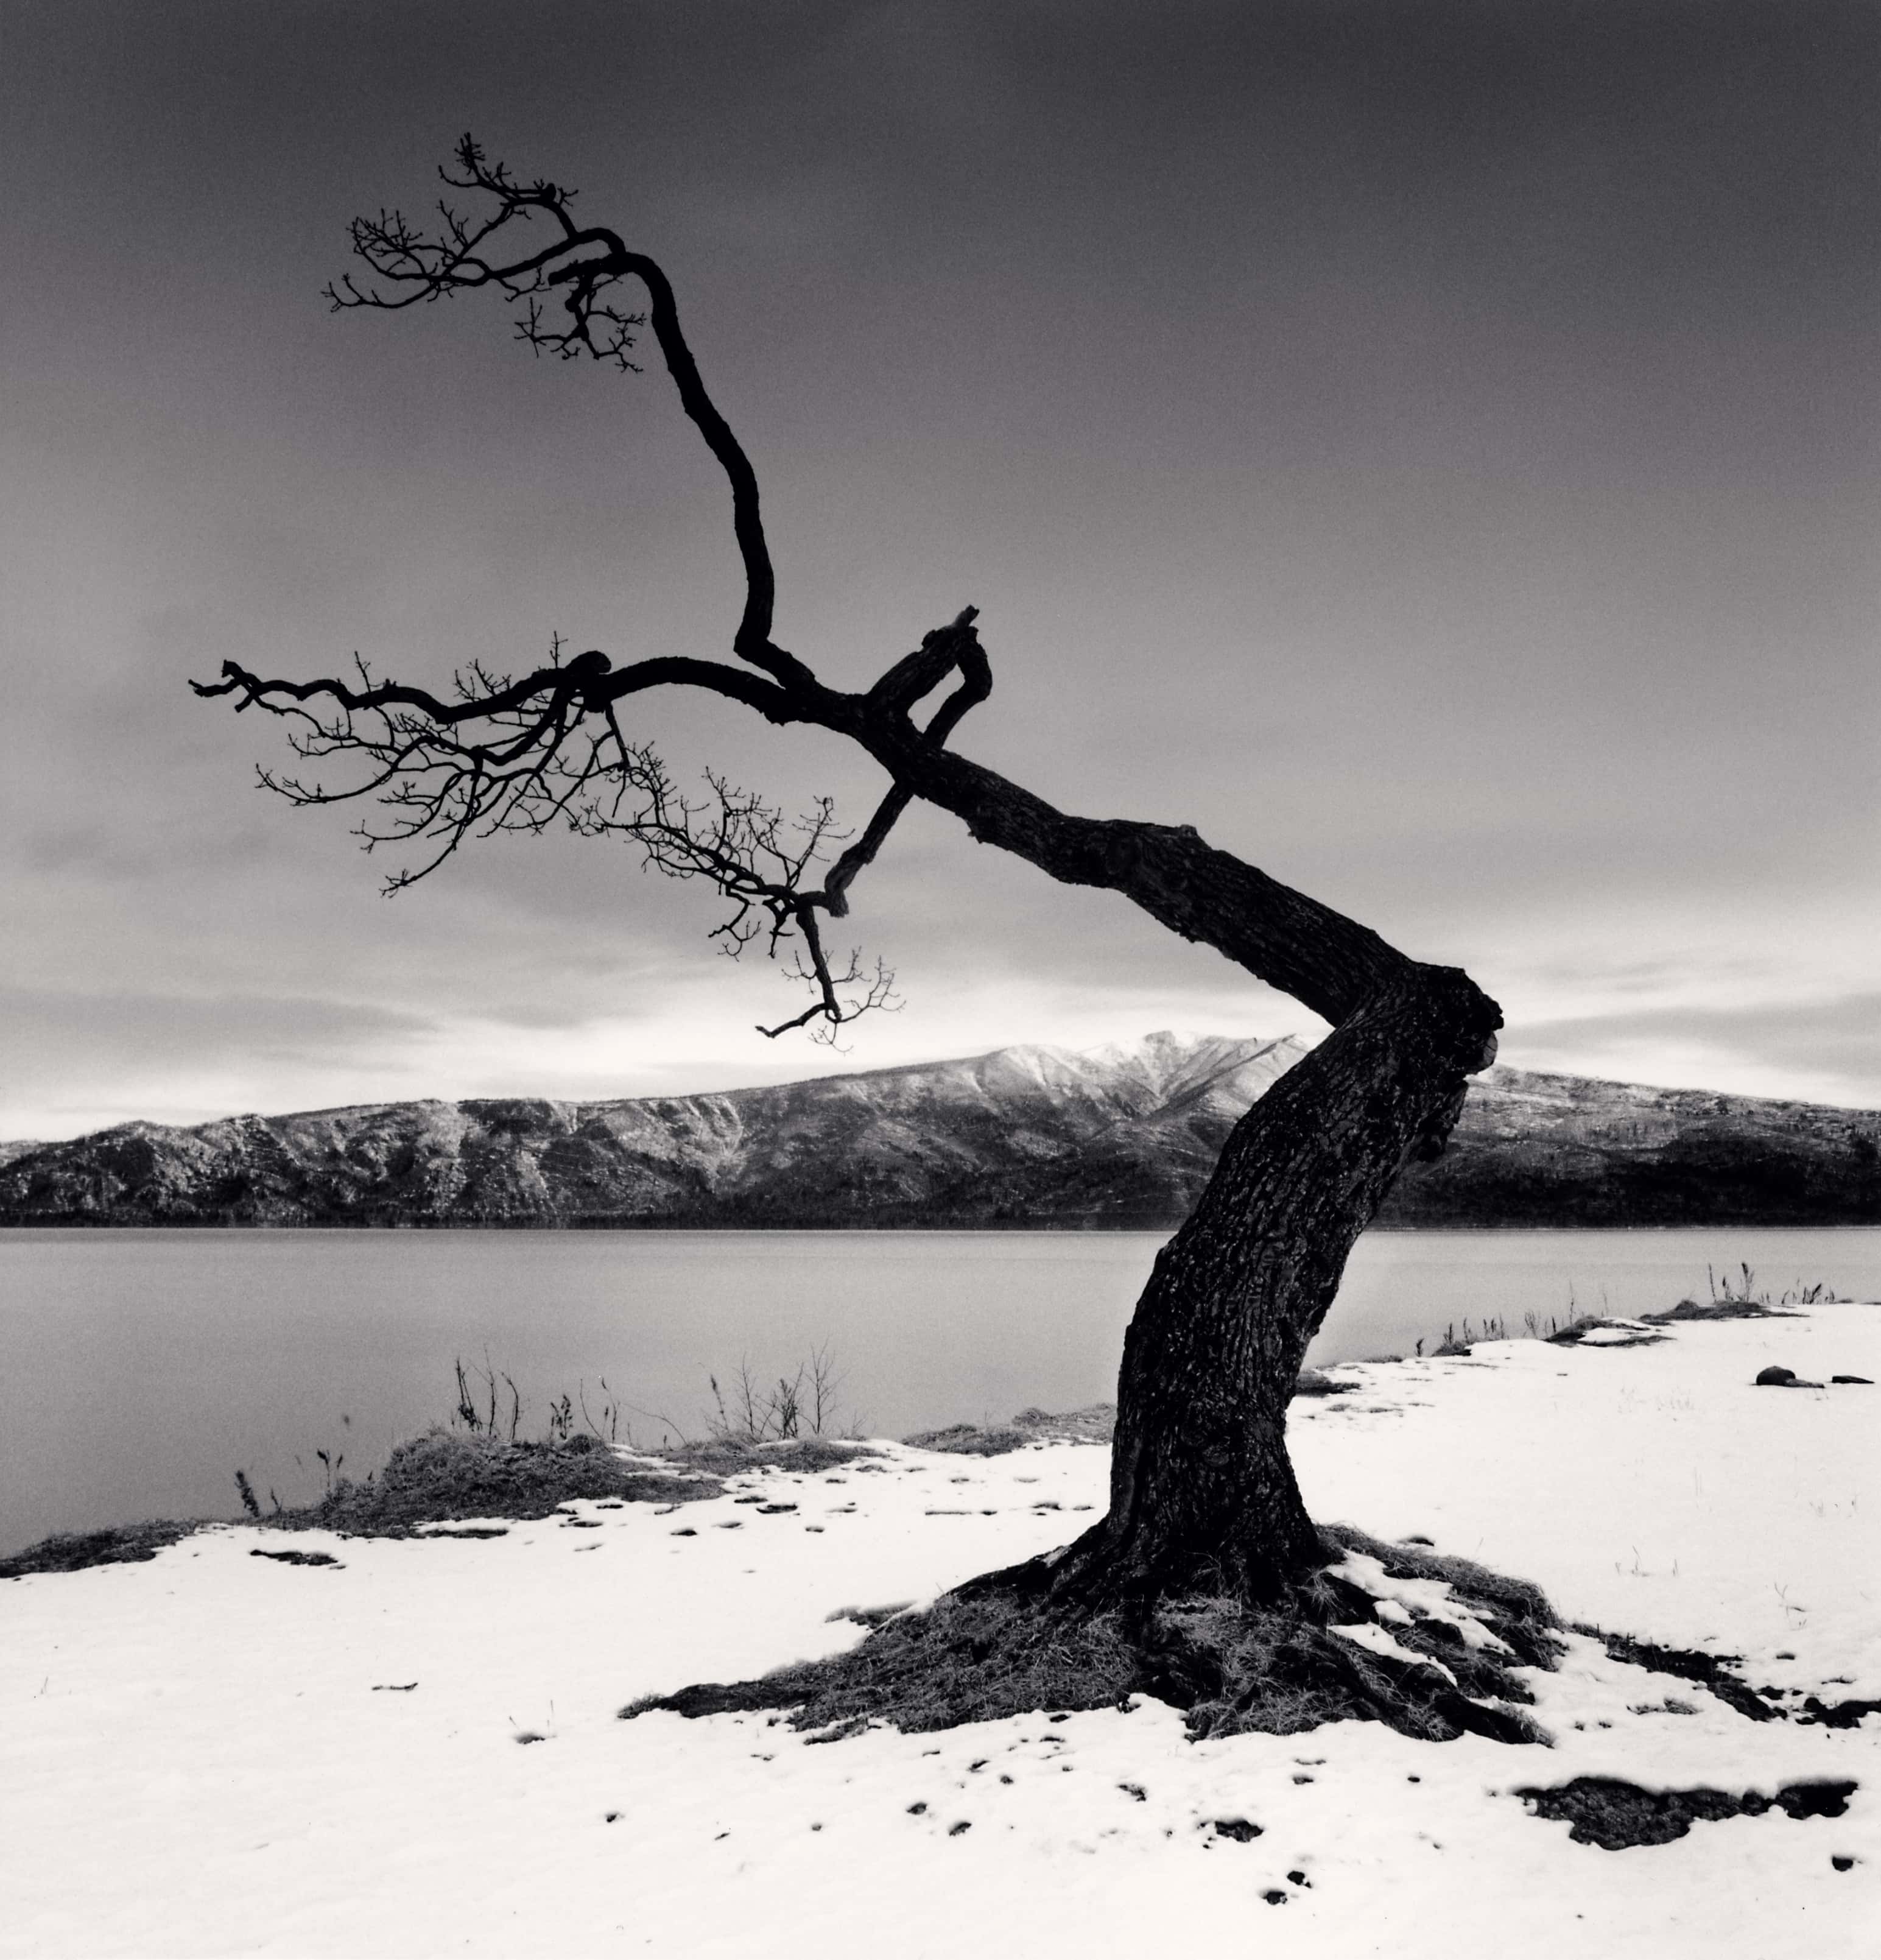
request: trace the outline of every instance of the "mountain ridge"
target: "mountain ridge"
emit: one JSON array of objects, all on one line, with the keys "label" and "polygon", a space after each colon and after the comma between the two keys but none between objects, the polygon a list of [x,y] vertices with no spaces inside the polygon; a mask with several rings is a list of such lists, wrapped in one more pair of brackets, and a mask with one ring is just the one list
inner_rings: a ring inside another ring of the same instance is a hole
[{"label": "mountain ridge", "polygon": [[[65,1142],[0,1147],[0,1223],[677,1227],[1161,1227],[1177,1222],[1199,1194],[1233,1122],[1309,1049],[1301,1039],[1164,1032],[1084,1052],[1025,1044],[972,1056],[694,1095],[589,1100],[518,1097],[370,1103],[173,1127],[137,1119]],[[1476,1080],[1444,1157],[1406,1169],[1379,1222],[1404,1226],[1881,1223],[1881,1113],[1495,1068]]]}]

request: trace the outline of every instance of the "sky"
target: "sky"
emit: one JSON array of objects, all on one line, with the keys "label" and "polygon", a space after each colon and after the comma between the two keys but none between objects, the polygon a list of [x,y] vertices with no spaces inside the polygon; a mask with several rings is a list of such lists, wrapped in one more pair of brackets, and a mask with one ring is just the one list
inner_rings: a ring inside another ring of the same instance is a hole
[{"label": "sky", "polygon": [[[0,238],[13,299],[0,320],[0,1138],[429,1096],[618,1096],[727,1087],[1043,1041],[1077,1047],[1164,1029],[1316,1035],[1308,1013],[1105,893],[1062,888],[919,809],[852,892],[856,939],[896,968],[902,1007],[847,1029],[841,1052],[756,1032],[804,1004],[776,970],[713,955],[713,895],[643,872],[626,844],[562,837],[494,842],[390,902],[340,810],[294,810],[253,786],[281,733],[187,691],[227,657],[285,678],[374,669],[434,686],[468,660],[526,670],[551,643],[726,658],[742,598],[724,487],[663,377],[532,359],[495,302],[336,316],[319,288],[348,266],[350,217],[435,197],[434,168],[464,130],[665,266],[705,379],[758,469],[780,582],[777,637],[834,685],[859,687],[971,603],[996,679],[954,745],[1071,811],[1177,822],[1369,924],[1416,957],[1463,965],[1504,1006],[1503,1060],[1520,1066],[1865,1106],[1880,1105],[1876,495],[1881,9],[1821,0],[1268,0],[887,4],[377,0],[0,0]],[[883,787],[866,759],[712,701],[645,697],[634,726],[688,782],[710,764],[793,809],[825,792],[859,822]]]}]

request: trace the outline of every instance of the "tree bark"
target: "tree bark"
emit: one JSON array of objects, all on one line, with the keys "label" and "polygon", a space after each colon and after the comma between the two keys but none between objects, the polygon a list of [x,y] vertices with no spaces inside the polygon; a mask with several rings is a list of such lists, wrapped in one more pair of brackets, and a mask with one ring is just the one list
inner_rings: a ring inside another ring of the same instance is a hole
[{"label": "tree bark", "polygon": [[1107,1516],[1059,1562],[1053,1589],[1064,1596],[1143,1601],[1174,1592],[1206,1592],[1260,1602],[1274,1599],[1325,1557],[1298,1491],[1285,1445],[1286,1413],[1304,1355],[1333,1299],[1349,1252],[1409,1157],[1437,1153],[1460,1112],[1469,1074],[1493,1055],[1494,1005],[1454,969],[1416,968],[1404,984],[1354,1014],[1257,1102],[1231,1131],[1212,1179],[1190,1217],[1160,1254],[1125,1338]]}]

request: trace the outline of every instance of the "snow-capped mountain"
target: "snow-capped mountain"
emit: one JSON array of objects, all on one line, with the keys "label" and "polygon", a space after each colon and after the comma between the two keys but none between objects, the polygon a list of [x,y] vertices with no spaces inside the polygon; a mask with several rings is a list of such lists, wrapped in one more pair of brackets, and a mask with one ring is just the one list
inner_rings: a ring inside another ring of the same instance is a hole
[{"label": "snow-capped mountain", "polygon": [[[1308,1050],[1302,1041],[1163,1033],[1087,1052],[1023,1045],[972,1057],[720,1093],[582,1103],[521,1099],[392,1103],[272,1117],[244,1115],[183,1129],[138,1122],[0,1158],[0,1223],[792,1226],[1165,1225],[1180,1219],[1199,1192],[1234,1121]],[[1445,1157],[1408,1169],[1387,1204],[1382,1222],[1417,1224],[1881,1223],[1881,1114],[1496,1069],[1477,1080]]]}]

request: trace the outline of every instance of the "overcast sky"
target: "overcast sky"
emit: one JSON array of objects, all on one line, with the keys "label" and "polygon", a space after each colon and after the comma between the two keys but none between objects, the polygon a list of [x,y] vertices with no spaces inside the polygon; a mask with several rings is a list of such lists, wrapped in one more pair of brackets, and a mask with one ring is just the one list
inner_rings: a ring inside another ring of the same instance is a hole
[{"label": "overcast sky", "polygon": [[[663,380],[531,359],[494,303],[335,317],[319,300],[357,211],[427,204],[434,166],[465,129],[666,265],[705,377],[760,473],[779,576],[778,638],[838,685],[860,685],[971,602],[996,679],[956,745],[1072,810],[1180,822],[1431,959],[1463,963],[1505,1007],[1503,1059],[1522,1065],[1864,1105],[1881,1104],[1876,587],[1877,8],[1803,0],[1355,0],[836,4],[4,0],[5,418],[0,746],[0,1137],[428,1095],[612,1096],[730,1086],[1042,1040],[1076,1046],[1165,1027],[1314,1033],[1313,1017],[1103,894],[1064,889],[918,811],[854,892],[856,936],[897,966],[906,1007],[854,1028],[847,1055],[752,1032],[800,1004],[777,973],[713,956],[711,895],[643,874],[624,844],[510,840],[389,902],[339,812],[294,812],[251,787],[281,731],[186,692],[227,657],[288,677],[337,671],[357,648],[386,673],[436,685],[466,659],[526,668],[559,632],[578,647],[725,656],[742,599],[723,487]],[[656,699],[636,722],[687,778],[710,762],[786,801],[828,789],[859,819],[882,785],[833,740],[693,700]]]}]

